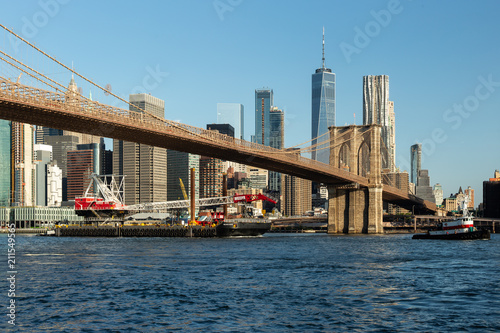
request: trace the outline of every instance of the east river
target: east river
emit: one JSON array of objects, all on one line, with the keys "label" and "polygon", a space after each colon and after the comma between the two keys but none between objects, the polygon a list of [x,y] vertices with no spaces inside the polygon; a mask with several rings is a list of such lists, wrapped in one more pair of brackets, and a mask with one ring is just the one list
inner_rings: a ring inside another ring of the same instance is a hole
[{"label": "east river", "polygon": [[[490,241],[460,241],[412,240],[410,235],[373,235],[269,234],[255,238],[202,239],[176,238],[63,238],[16,235],[15,297],[9,298],[8,238],[5,234],[0,236],[2,259],[1,300],[3,309],[0,331],[18,332],[286,332],[500,332],[500,235],[494,234]],[[15,299],[15,326],[9,323],[9,301]]]}]

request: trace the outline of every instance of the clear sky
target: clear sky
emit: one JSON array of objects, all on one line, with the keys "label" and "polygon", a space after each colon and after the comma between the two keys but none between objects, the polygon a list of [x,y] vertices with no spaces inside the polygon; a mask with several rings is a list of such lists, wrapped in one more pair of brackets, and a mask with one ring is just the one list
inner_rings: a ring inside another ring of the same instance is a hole
[{"label": "clear sky", "polygon": [[[422,142],[424,153],[422,167],[429,170],[432,184],[442,183],[445,197],[469,185],[476,190],[476,205],[482,201],[482,181],[492,177],[495,169],[500,169],[499,143],[500,139],[500,36],[500,1],[427,0],[375,1],[273,1],[269,0],[147,1],[86,1],[66,0],[2,1],[1,22],[69,66],[73,61],[75,70],[103,85],[110,84],[114,93],[125,97],[134,92],[146,92],[165,100],[166,118],[201,127],[216,122],[216,103],[221,102],[244,104],[247,140],[254,131],[254,90],[264,87],[273,88],[275,105],[286,111],[285,146],[292,146],[311,139],[311,75],[321,64],[321,42],[323,25],[325,29],[326,64],[336,75],[337,125],[353,124],[362,124],[362,76],[388,74],[390,81],[390,100],[395,101],[397,166],[408,171],[410,146],[416,142]],[[110,104],[112,99],[92,90],[93,99]],[[70,77],[66,72],[60,80],[69,82]],[[89,89],[77,80],[87,94]]]}]

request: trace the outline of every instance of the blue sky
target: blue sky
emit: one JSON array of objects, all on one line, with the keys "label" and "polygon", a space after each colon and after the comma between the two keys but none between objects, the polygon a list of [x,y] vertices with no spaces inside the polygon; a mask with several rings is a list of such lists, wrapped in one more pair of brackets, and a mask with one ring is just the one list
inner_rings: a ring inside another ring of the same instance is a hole
[{"label": "blue sky", "polygon": [[[2,1],[1,22],[61,61],[102,85],[111,84],[114,93],[124,97],[141,89],[165,100],[166,118],[201,127],[216,121],[216,103],[221,102],[241,103],[245,106],[246,140],[254,131],[254,89],[265,87],[273,88],[275,105],[286,111],[285,146],[292,146],[310,139],[311,125],[311,75],[321,64],[321,32],[325,26],[326,64],[337,75],[337,125],[353,124],[356,113],[356,124],[362,124],[362,76],[388,74],[390,81],[390,99],[395,102],[396,124],[397,166],[409,171],[409,147],[416,142],[424,143],[423,168],[429,169],[432,184],[441,183],[446,196],[470,185],[477,191],[476,206],[482,199],[482,181],[492,176],[495,169],[500,169],[499,144],[500,103],[499,22],[500,2],[496,1],[287,1],[241,0],[175,1],[107,1],[42,0],[38,1]],[[109,104],[113,100],[92,88],[93,98]],[[52,76],[69,83],[70,76],[53,68]],[[87,95],[91,88],[77,80]]]}]

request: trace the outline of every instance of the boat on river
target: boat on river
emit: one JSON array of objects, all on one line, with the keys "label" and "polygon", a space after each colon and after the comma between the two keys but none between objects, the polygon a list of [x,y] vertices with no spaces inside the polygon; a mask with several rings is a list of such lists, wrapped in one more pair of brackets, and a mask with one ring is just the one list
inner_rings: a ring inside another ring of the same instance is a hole
[{"label": "boat on river", "polygon": [[424,234],[416,234],[411,238],[416,239],[438,239],[461,240],[490,239],[491,235],[489,230],[477,229],[474,225],[472,214],[468,210],[468,197],[465,195],[462,206],[463,216],[451,221],[444,222],[440,223],[436,229],[430,230]]},{"label": "boat on river", "polygon": [[220,222],[216,227],[217,232],[217,236],[223,237],[238,236],[260,236],[271,229],[272,222],[266,220],[260,219],[232,219]]}]

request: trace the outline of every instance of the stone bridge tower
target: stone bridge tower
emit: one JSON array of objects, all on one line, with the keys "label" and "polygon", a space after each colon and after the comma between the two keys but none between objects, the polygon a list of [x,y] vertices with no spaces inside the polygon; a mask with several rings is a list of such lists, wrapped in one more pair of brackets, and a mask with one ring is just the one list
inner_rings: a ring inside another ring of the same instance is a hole
[{"label": "stone bridge tower", "polygon": [[368,178],[369,187],[361,187],[357,184],[333,185],[328,186],[329,199],[328,218],[328,233],[383,233],[382,225],[383,213],[381,163],[381,126],[374,124],[361,126],[330,127],[331,146],[330,151],[330,165],[350,172]]}]

